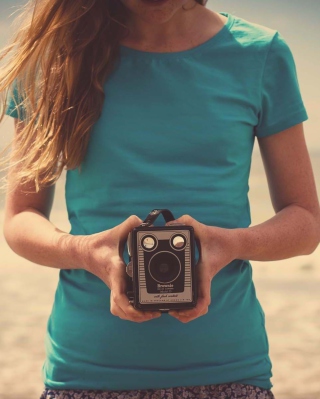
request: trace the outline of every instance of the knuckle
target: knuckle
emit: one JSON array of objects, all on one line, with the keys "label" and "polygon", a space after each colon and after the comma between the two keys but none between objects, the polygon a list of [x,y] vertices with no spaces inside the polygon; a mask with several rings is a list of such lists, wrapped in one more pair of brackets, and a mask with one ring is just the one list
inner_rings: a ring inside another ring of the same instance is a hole
[{"label": "knuckle", "polygon": [[117,314],[116,309],[112,306],[111,305],[110,311],[112,315],[117,316]]},{"label": "knuckle", "polygon": [[201,313],[202,313],[206,311],[207,311],[208,307],[208,306],[204,304],[201,308],[200,310],[199,308],[200,312]]},{"label": "knuckle", "polygon": [[197,309],[193,311],[189,313],[188,314],[187,316],[188,318],[192,317],[196,317],[198,315],[199,311],[198,309]]},{"label": "knuckle", "polygon": [[118,303],[120,299],[120,295],[116,293],[113,292],[112,294],[112,298],[115,303]]},{"label": "knuckle", "polygon": [[210,292],[206,293],[202,299],[201,304],[202,302],[202,306],[206,306],[211,300],[210,296]]}]

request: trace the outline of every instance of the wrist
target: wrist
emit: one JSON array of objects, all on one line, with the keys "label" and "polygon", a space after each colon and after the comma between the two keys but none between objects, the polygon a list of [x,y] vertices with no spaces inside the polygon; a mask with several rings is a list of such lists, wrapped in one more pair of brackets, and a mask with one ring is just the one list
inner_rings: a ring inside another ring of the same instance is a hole
[{"label": "wrist", "polygon": [[[233,239],[232,237],[233,242],[236,259],[245,259],[249,260],[251,259],[250,254],[250,247],[255,244],[254,243],[254,238],[251,234],[251,228],[250,227],[246,228],[237,228],[232,230],[233,232]],[[257,246],[255,245],[256,250],[257,250]]]},{"label": "wrist", "polygon": [[69,269],[85,269],[85,266],[83,252],[83,238],[84,236],[68,234],[64,234],[59,238],[58,243],[59,248],[63,254],[64,260]]},{"label": "wrist", "polygon": [[242,259],[241,256],[241,246],[239,230],[241,229],[225,229],[226,238],[228,243],[228,250],[230,254],[231,262],[236,259]]},{"label": "wrist", "polygon": [[235,259],[239,259],[240,249],[241,245],[239,241],[238,233],[238,229],[223,228],[214,226],[209,226],[209,232],[208,236],[209,240],[209,245],[212,246],[211,242],[216,243],[218,249],[220,249],[220,252],[224,254],[226,263],[230,263]]},{"label": "wrist", "polygon": [[233,229],[226,229],[228,233],[229,250],[232,256],[232,259],[243,259],[242,256],[243,255],[241,250],[242,246],[242,232],[240,232],[244,229],[239,228],[235,228]]}]

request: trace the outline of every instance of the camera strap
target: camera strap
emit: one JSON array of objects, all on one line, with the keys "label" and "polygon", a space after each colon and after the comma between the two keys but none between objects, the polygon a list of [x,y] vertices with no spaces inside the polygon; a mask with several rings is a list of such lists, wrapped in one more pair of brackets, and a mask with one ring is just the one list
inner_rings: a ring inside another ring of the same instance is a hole
[{"label": "camera strap", "polygon": [[155,209],[151,211],[140,226],[150,226],[157,218],[160,214],[162,214],[166,222],[167,222],[171,221],[175,219],[172,213],[169,209]]}]

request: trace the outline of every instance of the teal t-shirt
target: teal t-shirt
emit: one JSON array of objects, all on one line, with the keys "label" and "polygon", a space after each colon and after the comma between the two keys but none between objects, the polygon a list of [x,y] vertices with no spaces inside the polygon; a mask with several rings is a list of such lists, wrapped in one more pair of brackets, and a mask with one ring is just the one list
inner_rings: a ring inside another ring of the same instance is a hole
[{"label": "teal t-shirt", "polygon": [[[204,43],[190,50],[170,53],[145,52],[122,46],[120,63],[105,84],[106,96],[102,114],[93,129],[81,173],[76,169],[67,171],[66,200],[72,235],[88,235],[109,229],[121,223],[132,214],[144,219],[153,208],[169,208],[176,218],[187,213],[203,224],[231,229],[249,227],[251,223],[248,195],[248,183],[254,138],[272,135],[308,119],[301,96],[293,56],[286,42],[279,32],[222,11],[229,19],[220,32]],[[61,270],[46,334],[46,357],[42,371],[44,386],[54,389],[92,389],[115,390],[153,389],[235,382],[254,385],[267,389],[272,387],[270,379],[272,375],[264,313],[256,296],[250,260],[234,259],[213,278],[211,288],[211,302],[208,313],[188,323],[182,323],[167,314],[149,322],[139,323],[123,320],[110,313],[110,290],[100,279],[84,270]],[[10,104],[6,114],[17,115]],[[154,224],[161,226],[164,222],[161,215]],[[123,259],[129,260],[126,247]]]}]

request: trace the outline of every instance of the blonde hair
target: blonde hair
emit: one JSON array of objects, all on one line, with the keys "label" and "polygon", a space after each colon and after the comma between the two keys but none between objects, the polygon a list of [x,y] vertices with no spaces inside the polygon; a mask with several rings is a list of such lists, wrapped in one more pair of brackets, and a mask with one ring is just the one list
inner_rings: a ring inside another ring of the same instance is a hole
[{"label": "blonde hair", "polygon": [[[3,107],[0,117],[0,123],[5,114],[8,92],[15,103],[21,126],[15,139],[2,151],[3,155],[12,145],[12,152],[3,157],[0,166],[10,163],[13,168],[15,186],[33,183],[37,193],[42,187],[54,184],[60,176],[64,168],[69,169],[81,168],[81,163],[84,158],[93,126],[101,114],[105,95],[103,87],[106,80],[115,67],[119,57],[119,41],[127,36],[129,30],[125,24],[126,9],[119,0],[29,0],[15,20],[16,31],[6,47],[0,52],[0,61],[11,52],[9,59],[0,69],[0,103]],[[198,4],[205,5],[207,0],[195,0]],[[6,175],[3,179],[4,185],[0,188],[7,189]]]}]

